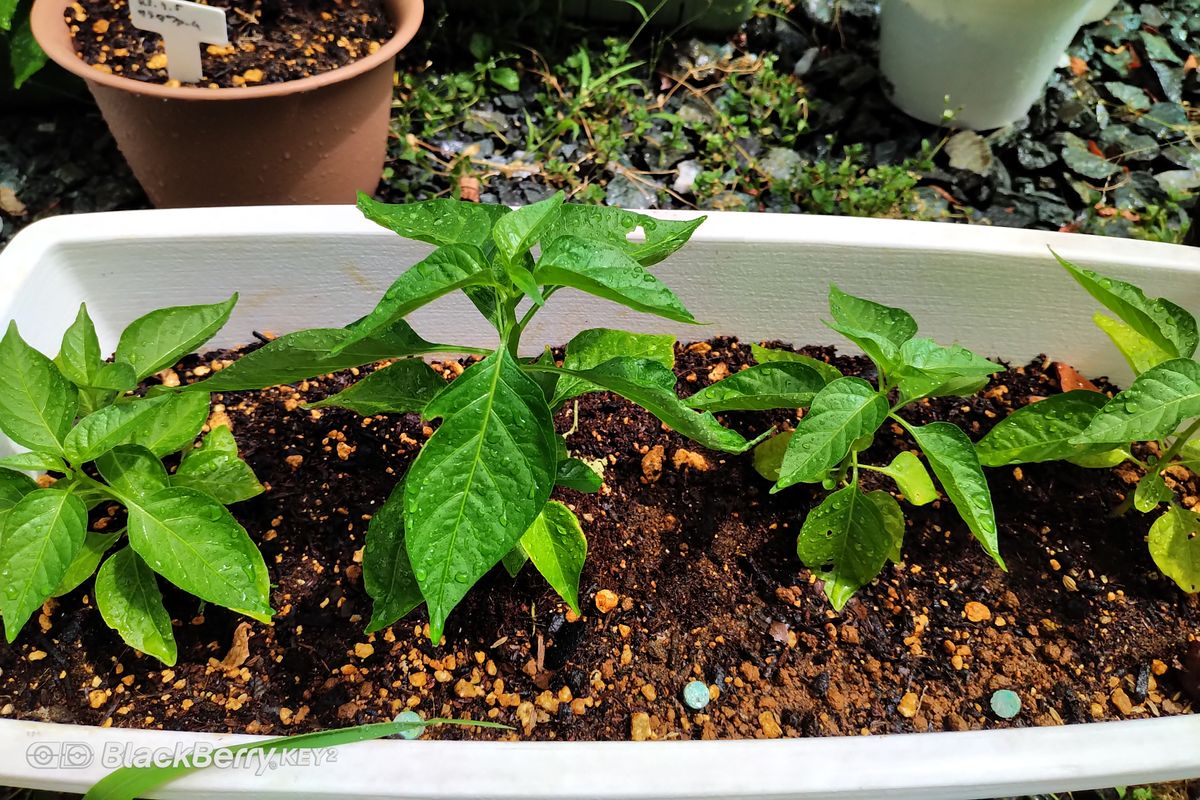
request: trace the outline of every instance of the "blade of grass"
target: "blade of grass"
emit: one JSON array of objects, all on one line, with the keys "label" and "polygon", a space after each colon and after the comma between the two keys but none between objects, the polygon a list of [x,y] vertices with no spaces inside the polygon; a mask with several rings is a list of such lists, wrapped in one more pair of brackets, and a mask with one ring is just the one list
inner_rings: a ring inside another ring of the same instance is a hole
[{"label": "blade of grass", "polygon": [[[432,725],[455,725],[508,730],[508,726],[492,722],[436,718],[419,722],[412,721],[370,724],[331,731],[323,731],[237,745],[213,751],[210,755],[210,762],[218,758],[217,753],[226,752],[230,754],[254,750],[269,753],[332,747],[405,733],[415,729],[422,730]],[[165,767],[130,767],[119,769],[104,778],[88,791],[83,800],[132,800],[183,776],[204,768],[184,764]]]}]

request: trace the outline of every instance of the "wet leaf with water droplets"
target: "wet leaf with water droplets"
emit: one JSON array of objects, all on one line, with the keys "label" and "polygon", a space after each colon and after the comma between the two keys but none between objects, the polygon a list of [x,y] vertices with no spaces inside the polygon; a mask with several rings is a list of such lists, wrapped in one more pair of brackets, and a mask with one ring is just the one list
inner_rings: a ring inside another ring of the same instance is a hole
[{"label": "wet leaf with water droplets", "polygon": [[895,538],[888,525],[894,525],[894,519],[885,519],[881,512],[882,503],[867,496],[855,486],[847,486],[829,496],[806,517],[797,541],[797,553],[801,561],[825,581],[824,591],[835,609],[841,610],[857,590],[875,578],[896,548]]},{"label": "wet leaf with water droplets", "polygon": [[177,656],[177,649],[172,629],[171,617],[164,606],[156,575],[130,547],[126,547],[107,559],[97,574],[95,584],[96,604],[104,620],[129,646],[158,659],[167,666],[174,666]]},{"label": "wet leaf with water droplets", "polygon": [[1138,287],[1079,267],[1055,255],[1059,262],[1084,289],[1137,333],[1146,338],[1173,357],[1191,358],[1196,351],[1200,336],[1195,318],[1183,308],[1164,298],[1149,299]]},{"label": "wet leaf with water droplets", "polygon": [[95,327],[89,315],[85,304],[81,304],[76,320],[65,332],[58,356],[53,360],[66,378],[78,386],[94,386],[97,374],[104,363]]},{"label": "wet leaf with water droplets", "polygon": [[640,406],[677,432],[708,448],[737,454],[745,451],[753,444],[736,432],[722,426],[712,414],[691,409],[677,396],[674,389],[676,378],[674,372],[660,363],[643,358],[614,358],[595,367],[582,370],[557,370],[562,374],[579,379],[605,390],[611,391]]},{"label": "wet leaf with water droplets", "polygon": [[777,362],[751,366],[701,390],[686,400],[687,404],[694,408],[715,412],[807,407],[816,395],[826,384],[821,374],[807,364]]},{"label": "wet leaf with water droplets", "polygon": [[557,463],[557,448],[552,416],[540,387],[526,376],[503,348],[469,368],[427,406],[426,415],[444,420],[410,467],[405,480],[404,511],[406,546],[419,585],[429,607],[431,640],[439,641],[447,616],[475,582],[513,548],[542,509],[552,490]]},{"label": "wet leaf with water droplets", "polygon": [[915,506],[925,505],[938,498],[936,489],[924,465],[916,455],[908,451],[899,452],[887,467],[877,470],[892,478],[906,501]]},{"label": "wet leaf with water droplets", "polygon": [[469,245],[482,248],[491,240],[493,226],[502,217],[510,213],[510,209],[502,205],[476,203],[446,198],[406,204],[390,204],[377,201],[365,193],[359,192],[357,206],[366,218],[405,237],[438,246]]},{"label": "wet leaf with water droplets", "polygon": [[0,530],[2,530],[5,518],[12,508],[18,504],[23,497],[36,490],[38,486],[32,479],[25,475],[5,469],[0,469]]},{"label": "wet leaf with water droplets", "polygon": [[1152,558],[1163,574],[1176,582],[1184,592],[1193,593],[1200,592],[1200,515],[1172,503],[1168,509],[1151,527],[1149,534],[1149,547]]},{"label": "wet leaf with water droplets", "polygon": [[152,569],[180,588],[204,600],[268,623],[273,612],[269,604],[269,576],[262,556],[244,529],[218,501],[195,489],[171,487],[129,504],[128,533],[130,544]]},{"label": "wet leaf with water droplets", "polygon": [[758,364],[777,363],[798,363],[806,365],[812,368],[822,376],[825,384],[842,377],[841,372],[833,365],[812,357],[786,350],[768,348],[752,343],[751,348],[754,359]]},{"label": "wet leaf with water droplets", "polygon": [[87,523],[87,510],[82,501],[67,492],[55,489],[40,489],[26,494],[8,513],[0,537],[0,609],[8,642],[12,643],[28,619],[54,592],[84,543]]},{"label": "wet leaf with water droplets", "polygon": [[203,393],[185,392],[135,399],[125,403],[105,407],[85,417],[67,435],[64,445],[67,457],[77,465],[94,460],[116,446],[128,444],[144,446],[159,457],[175,452],[191,444],[204,426],[209,414],[209,396]]},{"label": "wet leaf with water droplets", "polygon": [[[561,236],[573,236],[619,249],[644,267],[652,266],[674,253],[686,243],[706,217],[701,217],[691,220],[675,220],[659,219],[615,208],[577,204],[562,205],[556,218],[541,233],[540,241],[544,248]],[[628,237],[640,228],[644,234],[641,240],[632,240]]]},{"label": "wet leaf with water droplets", "polygon": [[971,440],[957,426],[944,422],[936,422],[923,426],[908,426],[908,429],[927,458],[935,474],[960,516],[988,554],[1005,570],[1005,564],[999,553],[998,532],[990,489]]},{"label": "wet leaf with water droplets", "polygon": [[788,445],[780,471],[780,478],[771,492],[776,492],[797,483],[817,483],[849,454],[856,440],[876,432],[888,414],[888,401],[865,381],[855,377],[845,377],[828,384],[814,397],[809,411],[799,423]]},{"label": "wet leaf with water droplets", "polygon": [[102,455],[96,461],[96,466],[104,480],[112,487],[122,494],[141,497],[158,492],[167,487],[169,482],[167,471],[157,456],[145,447],[138,445],[121,445]]},{"label": "wet leaf with water droplets", "polygon": [[39,473],[54,472],[66,473],[70,468],[61,457],[47,453],[33,452],[28,452],[0,458],[0,469],[22,472],[30,471]]},{"label": "wet leaf with water droplets", "polygon": [[1139,511],[1145,513],[1152,511],[1162,503],[1171,501],[1174,497],[1173,493],[1167,486],[1162,476],[1157,472],[1152,471],[1145,474],[1136,485],[1134,495],[1134,507]]},{"label": "wet leaf with water droplets", "polygon": [[216,304],[173,307],[155,310],[131,323],[122,333],[115,354],[115,360],[132,365],[138,381],[161,370],[174,365],[182,358],[213,337],[227,322],[239,298],[235,293],[229,300]]},{"label": "wet leaf with water droplets", "polygon": [[1094,322],[1112,341],[1125,358],[1135,376],[1171,359],[1173,355],[1157,345],[1151,340],[1141,335],[1131,327],[1097,312],[1093,317]]},{"label": "wet leaf with water droplets", "polygon": [[405,541],[403,511],[404,484],[402,480],[393,490],[383,505],[373,515],[369,523],[363,557],[363,575],[364,587],[373,601],[372,614],[365,632],[369,634],[383,629],[405,616],[423,602],[421,591],[413,572]]},{"label": "wet leaf with water droplets", "polygon": [[[643,334],[602,328],[584,330],[572,338],[566,348],[563,364],[564,369],[573,370],[590,369],[617,357],[641,358],[656,362],[671,370],[675,364],[674,346],[676,339],[671,335]],[[600,391],[599,387],[577,378],[564,375],[557,380],[551,407],[557,409],[566,401],[591,391]],[[553,364],[552,359],[544,363]]]},{"label": "wet leaf with water droplets", "polygon": [[890,307],[842,292],[837,286],[831,285],[829,292],[829,308],[834,320],[829,326],[855,343],[886,373],[890,373],[899,364],[900,348],[916,334],[918,327],[916,322],[910,314],[902,309]]},{"label": "wet leaf with water droplets", "polygon": [[492,228],[492,237],[502,257],[512,264],[516,264],[539,239],[545,231],[552,225],[562,206],[565,196],[560,190],[547,199],[517,209],[512,212],[497,219]]},{"label": "wet leaf with water droplets", "polygon": [[368,375],[346,389],[319,402],[308,404],[308,408],[340,407],[349,409],[365,417],[382,414],[421,413],[430,400],[447,386],[446,381],[421,359],[404,359]]},{"label": "wet leaf with water droplets", "polygon": [[446,346],[430,343],[422,338],[402,319],[367,338],[348,344],[355,334],[345,329],[311,329],[287,334],[244,356],[206,380],[186,387],[183,391],[231,391],[261,388],[290,383],[391,358],[447,351]]},{"label": "wet leaf with water droplets", "polygon": [[1107,396],[1087,390],[1077,390],[1052,396],[1020,408],[994,426],[975,446],[981,465],[989,467],[1062,460],[1078,458],[1112,449],[1116,444],[1073,444],[1071,440],[1085,430],[1108,400]]},{"label": "wet leaf with water droplets", "polygon": [[568,507],[557,501],[551,501],[546,503],[540,514],[520,540],[520,546],[542,576],[577,615],[582,613],[579,604],[579,582],[587,551],[587,542],[579,522],[575,515]]},{"label": "wet leaf with water droplets", "polygon": [[643,312],[680,322],[694,323],[695,319],[671,290],[622,249],[564,234],[555,239],[543,249],[533,272],[538,283],[571,287]]},{"label": "wet leaf with water droplets", "polygon": [[63,443],[79,409],[77,388],[66,379],[52,361],[26,343],[21,337],[14,320],[0,342],[0,429],[17,443],[32,450],[40,450],[59,455],[63,454]]},{"label": "wet leaf with water droplets", "polygon": [[401,274],[385,293],[376,306],[367,316],[347,327],[353,335],[334,347],[332,353],[336,355],[390,327],[413,311],[451,292],[473,286],[496,286],[496,279],[482,250],[471,245],[449,245],[440,248]]},{"label": "wet leaf with water droplets", "polygon": [[251,467],[239,457],[238,447],[233,435],[227,426],[221,425],[211,431],[205,438],[200,447],[188,450],[175,474],[170,477],[170,485],[196,489],[204,492],[226,506],[256,497],[264,491]]},{"label": "wet leaf with water droplets", "polygon": [[1156,440],[1173,433],[1184,420],[1200,416],[1200,365],[1190,359],[1180,358],[1165,362],[1139,375],[1130,387],[1116,395],[1102,407],[1085,430],[1071,440],[1072,444],[1085,444],[1109,442],[1124,443]]},{"label": "wet leaf with water droplets", "polygon": [[1000,370],[999,366],[958,345],[943,346],[926,337],[904,341],[898,356],[899,362],[894,375],[898,379],[902,399],[907,403],[923,397],[970,396],[986,385],[990,376]]}]

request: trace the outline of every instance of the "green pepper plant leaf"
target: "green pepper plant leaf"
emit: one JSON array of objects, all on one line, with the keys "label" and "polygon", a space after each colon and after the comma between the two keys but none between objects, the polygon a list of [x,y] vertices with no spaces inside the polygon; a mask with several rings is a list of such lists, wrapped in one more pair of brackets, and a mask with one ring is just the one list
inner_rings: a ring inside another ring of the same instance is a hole
[{"label": "green pepper plant leaf", "polygon": [[1195,360],[1198,338],[1196,319],[1182,307],[1164,298],[1150,298],[1135,285],[1079,267],[1059,257],[1063,269],[1118,319],[1097,313],[1093,319],[1127,361],[1135,376],[1129,387],[1112,397],[1088,390],[1077,390],[1049,397],[1019,409],[995,426],[975,447],[985,467],[1063,460],[1087,468],[1110,469],[1126,461],[1136,464],[1145,473],[1113,513],[1120,516],[1132,509],[1148,514],[1167,506],[1150,528],[1149,551],[1158,568],[1188,594],[1200,590],[1200,546],[1194,512],[1180,506],[1168,472],[1174,467],[1199,468],[1197,433],[1200,429],[1200,364]]},{"label": "green pepper plant leaf", "polygon": [[[899,415],[906,406],[928,397],[971,395],[1000,367],[957,345],[946,346],[916,336],[918,324],[907,312],[848,294],[833,286],[829,295],[831,327],[858,345],[877,366],[877,386],[859,377],[844,377],[826,362],[786,351],[752,346],[758,364],[705,388],[688,400],[697,408],[753,410],[794,407],[807,409],[794,430],[780,433],[756,446],[754,457],[755,470],[774,483],[773,493],[800,483],[820,485],[832,492],[804,520],[797,542],[797,556],[822,579],[826,596],[839,611],[860,588],[874,579],[888,560],[900,560],[906,520],[899,504],[889,492],[862,490],[859,479],[865,469],[890,477],[903,499],[916,506],[931,503],[939,497],[930,469],[966,526],[1002,568],[997,529],[989,487],[971,442],[960,428],[946,422],[915,426]],[[884,467],[864,463],[861,456],[871,445],[878,430],[889,419],[905,428],[914,440],[915,450],[902,452]]]},{"label": "green pepper plant leaf", "polygon": [[[701,220],[660,220],[618,209],[565,204],[562,194],[517,210],[445,199],[393,206],[360,194],[358,206],[367,218],[402,236],[435,245],[436,250],[400,274],[373,309],[345,328],[296,332],[280,338],[193,387],[198,391],[259,388],[386,360],[396,360],[317,406],[341,406],[365,415],[410,412],[439,423],[394,491],[370,521],[364,555],[364,584],[375,605],[368,630],[385,628],[423,603],[428,610],[430,639],[440,641],[451,613],[481,577],[502,562],[513,575],[530,561],[572,610],[580,609],[579,580],[588,543],[570,506],[549,499],[555,487],[588,492],[600,490],[603,478],[588,464],[572,456],[554,425],[554,413],[583,394],[610,391],[644,408],[675,431],[712,450],[745,453],[754,444],[721,424],[710,411],[737,407],[736,399],[712,398],[711,410],[683,402],[675,391],[674,337],[596,328],[582,331],[568,343],[562,363],[546,353],[532,359],[521,353],[522,336],[532,320],[561,291],[581,291],[634,310],[689,324],[695,321],[682,302],[649,268],[683,247]],[[496,331],[495,347],[481,348],[434,344],[418,336],[405,319],[415,310],[456,291],[464,293]],[[802,363],[787,363],[743,377],[742,392],[802,402],[825,384],[820,374]],[[437,352],[481,355],[448,385],[417,357]]]},{"label": "green pepper plant leaf", "polygon": [[[103,359],[95,327],[84,306],[64,335],[59,354],[51,360],[25,342],[14,321],[0,343],[0,431],[30,451],[0,459],[0,609],[7,641],[13,642],[32,615],[46,600],[70,593],[94,575],[94,598],[103,618],[127,644],[170,665],[176,660],[176,645],[158,581],[161,577],[201,599],[268,622],[272,614],[266,565],[254,542],[224,506],[250,498],[264,490],[239,454],[227,426],[209,432],[198,448],[194,446],[209,418],[209,394],[199,391],[162,393],[140,397],[131,393],[138,381],[172,365],[214,336],[229,318],[237,296],[223,303],[160,309],[135,320],[124,330],[112,361]],[[112,534],[88,531],[88,511],[101,503],[125,506],[129,526]],[[24,472],[48,472],[52,485],[41,489]],[[184,453],[177,473],[170,476],[162,459]]]}]

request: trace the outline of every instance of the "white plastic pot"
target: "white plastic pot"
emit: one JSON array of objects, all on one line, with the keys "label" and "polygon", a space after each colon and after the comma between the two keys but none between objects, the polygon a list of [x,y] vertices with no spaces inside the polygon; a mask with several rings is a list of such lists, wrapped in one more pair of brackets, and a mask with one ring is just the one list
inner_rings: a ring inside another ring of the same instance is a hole
[{"label": "white plastic pot", "polygon": [[[345,746],[321,766],[290,766],[255,774],[255,769],[212,769],[186,777],[152,796],[180,798],[391,798],[453,800],[715,800],[719,798],[964,800],[1200,777],[1200,715],[1049,728],[769,741],[600,743],[556,742],[510,743],[390,740]],[[702,338],[722,334],[805,343],[840,343],[822,324],[828,283],[910,309],[926,334],[1016,361],[1047,351],[1090,374],[1129,378],[1123,361],[1090,322],[1094,305],[1057,265],[1048,251],[1127,279],[1200,313],[1200,251],[1177,246],[1051,233],[884,220],[714,213],[683,252],[655,269],[699,318],[713,324],[702,329],[675,326],[569,291],[556,296],[526,337],[531,353],[545,343],[561,343],[582,326],[616,326]],[[161,305],[220,300],[236,289],[242,299],[216,346],[238,344],[254,330],[288,331],[303,327],[344,324],[366,312],[395,275],[429,249],[367,223],[352,208],[294,207],[133,212],[62,217],[33,224],[0,255],[0,320],[15,319],[34,346],[53,352],[80,301],[86,301],[108,349],[128,320]],[[106,773],[102,754],[130,746],[156,748],[219,746],[262,737],[109,729],[0,719],[0,785],[81,792]],[[412,316],[414,327],[428,334],[452,329],[464,344],[490,344],[488,330],[468,303],[450,297]]]},{"label": "white plastic pot", "polygon": [[1060,58],[1083,23],[1090,20],[1108,0],[883,0],[881,15],[881,68],[892,102],[906,113],[929,124],[942,124],[948,111],[954,113],[952,125],[978,130],[998,128],[1022,118],[1039,97]]},{"label": "white plastic pot", "polygon": [[1106,18],[1111,11],[1115,8],[1120,0],[1093,0],[1088,9],[1083,22],[1087,24],[1098,22]]}]

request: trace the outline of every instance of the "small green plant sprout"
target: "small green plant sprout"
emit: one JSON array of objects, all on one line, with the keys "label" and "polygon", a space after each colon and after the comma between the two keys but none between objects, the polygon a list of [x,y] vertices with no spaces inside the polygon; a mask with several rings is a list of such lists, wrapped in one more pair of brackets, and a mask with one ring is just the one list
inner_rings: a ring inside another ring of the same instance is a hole
[{"label": "small green plant sprout", "polygon": [[846,294],[834,286],[829,292],[830,327],[859,346],[876,366],[877,387],[858,377],[846,377],[830,365],[795,353],[754,347],[758,364],[712,385],[689,399],[694,408],[716,410],[741,410],[800,407],[808,409],[793,432],[784,432],[758,445],[754,454],[756,470],[774,483],[773,493],[800,483],[819,484],[831,492],[807,517],[798,536],[797,552],[802,562],[823,578],[825,593],[834,607],[840,611],[857,590],[874,579],[888,560],[900,560],[905,521],[899,503],[886,491],[865,492],[859,485],[860,471],[869,470],[890,476],[907,502],[921,506],[938,498],[937,490],[921,459],[912,451],[901,452],[886,467],[861,463],[859,455],[870,447],[879,428],[889,419],[901,425],[912,437],[966,525],[987,551],[1003,567],[991,494],[971,441],[960,428],[946,421],[914,426],[899,414],[907,406],[932,397],[971,395],[983,387],[1000,367],[960,346],[943,346],[927,338],[916,338],[918,325],[909,313]]},{"label": "small green plant sprout", "polygon": [[[400,359],[322,403],[370,414],[412,412],[441,423],[369,525],[364,556],[364,584],[375,605],[368,632],[388,626],[424,602],[428,606],[431,640],[440,641],[448,615],[480,578],[501,561],[514,574],[528,559],[573,610],[579,611],[578,584],[587,546],[579,521],[566,505],[548,499],[556,485],[587,492],[600,489],[601,476],[570,453],[554,426],[554,414],[568,402],[588,392],[611,391],[646,409],[675,431],[710,449],[739,454],[753,444],[720,424],[712,414],[691,409],[675,393],[673,337],[599,329],[583,330],[568,343],[561,367],[547,352],[535,358],[521,356],[521,334],[554,294],[570,288],[677,322],[694,322],[692,315],[649,268],[684,245],[701,221],[664,221],[612,208],[564,204],[562,193],[518,210],[445,199],[402,205],[382,204],[360,194],[358,206],[368,218],[402,235],[437,246],[433,253],[401,274],[368,315],[344,329],[302,331],[285,336],[246,356],[196,388],[207,391],[253,388],[294,381],[385,359]],[[494,350],[431,343],[418,336],[404,319],[410,312],[456,290],[463,291],[498,334]],[[418,355],[438,352],[483,355],[447,386]],[[643,237],[629,238],[640,227]]]},{"label": "small green plant sprout", "polygon": [[1022,407],[994,427],[976,446],[985,467],[1063,460],[1091,468],[1111,468],[1129,460],[1146,472],[1133,490],[1113,512],[1119,517],[1132,508],[1147,513],[1167,508],[1149,529],[1149,550],[1159,569],[1188,593],[1200,592],[1200,515],[1179,505],[1163,474],[1175,464],[1192,470],[1200,468],[1200,444],[1195,438],[1200,425],[1200,368],[1194,357],[1199,339],[1196,319],[1182,307],[1162,298],[1151,299],[1133,285],[1084,269],[1059,258],[1066,271],[1117,319],[1098,312],[1093,319],[1123,355],[1136,377],[1131,386],[1110,399],[1097,391],[1075,390]]},{"label": "small green plant sprout", "polygon": [[[194,445],[209,417],[209,395],[202,392],[181,393],[157,385],[141,397],[132,393],[141,381],[167,368],[211,338],[227,322],[237,298],[222,303],[161,309],[136,320],[123,331],[112,360],[103,360],[96,331],[85,305],[64,335],[59,355],[52,360],[28,345],[12,322],[0,343],[0,428],[12,441],[30,451],[0,459],[0,610],[7,640],[12,643],[30,617],[46,600],[71,592],[95,573],[94,596],[103,619],[131,646],[172,666],[177,656],[170,616],[162,603],[158,575],[200,599],[268,623],[271,617],[268,574],[262,555],[225,506],[251,498],[264,490],[248,465],[238,458],[237,446],[227,426],[210,431],[198,447]],[[89,510],[114,503],[126,507],[127,527],[107,534],[88,530]],[[42,472],[60,476],[49,488],[40,488],[26,473]],[[162,459],[182,453],[177,470],[171,475]]]}]

